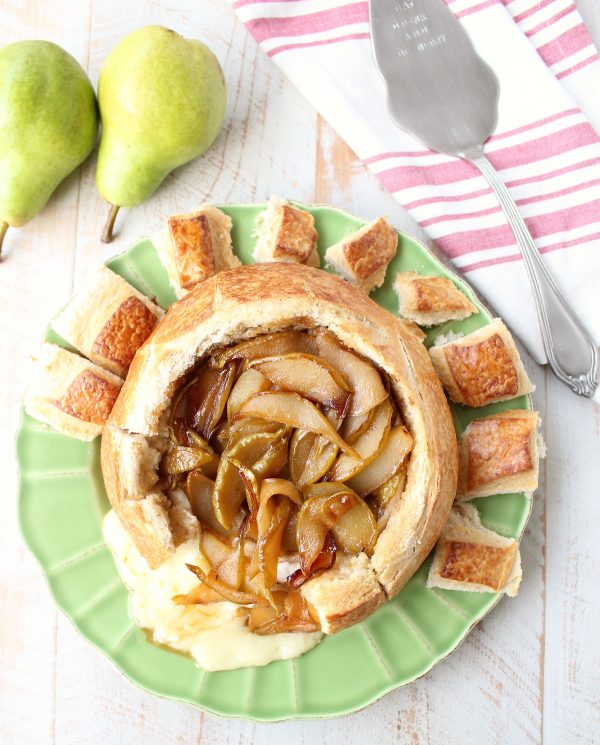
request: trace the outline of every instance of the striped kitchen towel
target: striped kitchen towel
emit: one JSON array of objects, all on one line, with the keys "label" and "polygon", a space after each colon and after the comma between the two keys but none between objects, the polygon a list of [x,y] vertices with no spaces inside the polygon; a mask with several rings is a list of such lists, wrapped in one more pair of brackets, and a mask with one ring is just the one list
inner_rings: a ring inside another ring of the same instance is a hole
[{"label": "striped kitchen towel", "polygon": [[[573,0],[445,0],[468,32],[477,50],[497,74],[501,88],[497,129],[484,149],[512,193],[556,281],[598,343],[600,343],[600,137],[600,58]],[[517,246],[497,202],[482,176],[467,162],[428,150],[393,124],[387,112],[384,85],[374,66],[369,42],[368,3],[343,0],[233,0],[233,8],[263,49],[429,234],[436,243],[499,312],[539,362],[546,362],[531,292]]]}]

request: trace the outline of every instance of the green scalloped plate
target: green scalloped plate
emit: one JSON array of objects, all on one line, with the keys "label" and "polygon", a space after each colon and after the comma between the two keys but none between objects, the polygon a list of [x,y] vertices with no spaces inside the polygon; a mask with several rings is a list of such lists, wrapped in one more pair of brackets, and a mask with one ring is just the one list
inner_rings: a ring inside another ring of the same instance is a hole
[{"label": "green scalloped plate", "polygon": [[[360,709],[386,693],[421,676],[452,651],[498,600],[498,595],[426,589],[425,582],[430,559],[426,561],[398,596],[363,622],[327,639],[298,659],[274,662],[264,667],[215,672],[200,670],[190,659],[149,643],[144,632],[133,624],[128,612],[128,594],[119,577],[111,554],[103,542],[101,524],[109,505],[104,489],[99,460],[99,440],[87,444],[55,432],[23,413],[17,437],[17,454],[20,467],[19,517],[23,536],[42,567],[54,599],[82,635],[110,659],[125,676],[148,692],[188,703],[217,714],[269,721],[293,718],[334,716]],[[448,323],[430,332],[428,341],[449,330],[467,333],[490,322],[490,316],[467,286],[451,273],[424,247],[407,234],[399,234],[399,250],[387,273],[386,283],[372,297],[392,314],[398,311],[391,280],[398,271],[414,270],[426,274],[450,277],[481,310],[465,321]],[[166,308],[176,299],[150,239],[143,238],[107,265],[144,293],[155,298]],[[529,516],[531,501],[518,492],[474,500],[484,524],[502,534],[519,539]],[[314,214],[322,257],[325,248],[366,223],[331,206],[302,206]],[[221,208],[233,219],[233,244],[238,257],[251,264],[256,214],[266,205],[229,205]],[[528,396],[476,410],[452,406],[456,430],[460,433],[472,418],[510,407],[531,408]],[[65,344],[50,330],[48,340]]]}]

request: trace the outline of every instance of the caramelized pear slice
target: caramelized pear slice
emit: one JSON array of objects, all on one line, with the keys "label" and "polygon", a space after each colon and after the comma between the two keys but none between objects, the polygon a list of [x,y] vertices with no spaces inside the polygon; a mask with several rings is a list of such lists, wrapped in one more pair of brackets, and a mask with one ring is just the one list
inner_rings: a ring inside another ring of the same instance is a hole
[{"label": "caramelized pear slice", "polygon": [[323,360],[312,355],[304,354],[289,354],[280,356],[273,356],[266,359],[258,359],[248,363],[255,369],[259,371],[278,389],[297,393],[310,400],[334,411],[339,419],[344,416],[348,406],[351,394],[349,387],[340,374]]},{"label": "caramelized pear slice", "polygon": [[407,475],[406,463],[404,463],[398,472],[379,487],[372,493],[368,499],[369,504],[373,506],[378,524],[385,516],[386,510],[396,496],[401,495],[405,488]]},{"label": "caramelized pear slice", "polygon": [[191,447],[202,449],[213,455],[214,455],[214,451],[208,442],[200,435],[193,430],[188,429],[186,434],[189,443]]},{"label": "caramelized pear slice", "polygon": [[271,383],[263,374],[256,369],[250,368],[243,371],[234,385],[229,396],[227,403],[227,417],[229,421],[239,409],[243,403],[256,393],[271,389]]},{"label": "caramelized pear slice", "polygon": [[232,445],[236,442],[247,436],[257,434],[264,434],[268,433],[273,434],[282,432],[285,428],[280,422],[270,422],[263,419],[248,417],[244,417],[233,422],[227,425],[229,440]]},{"label": "caramelized pear slice", "polygon": [[241,342],[231,347],[226,348],[213,356],[213,365],[220,367],[224,366],[229,361],[238,359],[249,360],[262,357],[309,351],[306,346],[310,346],[311,338],[304,332],[300,330],[285,330],[251,338]]},{"label": "caramelized pear slice", "polygon": [[248,628],[252,633],[263,635],[278,633],[303,632],[311,632],[320,630],[319,624],[311,617],[305,600],[298,591],[276,591],[272,593],[274,600],[274,605],[257,604],[252,607],[248,620]]},{"label": "caramelized pear slice", "polygon": [[356,451],[344,442],[327,418],[308,400],[295,393],[272,391],[267,391],[253,396],[241,407],[235,418],[247,416],[278,422],[299,429],[311,431],[321,435],[338,446],[343,451],[353,456],[357,456]]},{"label": "caramelized pear slice", "polygon": [[242,590],[246,577],[247,561],[244,552],[244,536],[237,536],[234,540],[232,549],[227,557],[216,569],[216,577],[222,582],[236,590]]},{"label": "caramelized pear slice", "polygon": [[[303,491],[307,499],[303,506],[311,502],[311,519],[322,522],[325,528],[332,532],[337,548],[345,552],[356,554],[363,550],[370,554],[377,536],[377,526],[372,513],[367,504],[348,486],[340,482],[324,482],[307,486]],[[299,524],[303,522],[299,519],[298,531],[302,529]],[[344,505],[346,509],[339,509],[340,504]]]},{"label": "caramelized pear slice", "polygon": [[230,457],[229,462],[235,466],[244,485],[249,512],[249,519],[254,521],[259,505],[259,487],[257,479],[252,469],[244,465],[236,458]]},{"label": "caramelized pear slice", "polygon": [[223,534],[226,532],[217,519],[214,509],[213,500],[214,482],[206,476],[199,470],[192,470],[187,476],[186,490],[191,507],[194,514],[202,524],[218,533]]},{"label": "caramelized pear slice", "polygon": [[235,517],[246,497],[246,488],[238,467],[232,461],[236,461],[243,466],[251,468],[254,463],[264,456],[273,442],[275,434],[267,432],[249,434],[230,444],[222,454],[215,482],[215,486],[213,494],[213,504],[215,513],[220,524],[229,532],[232,528]]},{"label": "caramelized pear slice", "polygon": [[297,589],[309,579],[314,577],[330,568],[334,565],[336,557],[336,545],[331,532],[327,531],[322,549],[312,564],[310,570],[307,574],[303,573],[302,568],[299,568],[287,577],[287,584],[292,589]]},{"label": "caramelized pear slice", "polygon": [[355,495],[355,504],[351,509],[340,517],[331,529],[337,547],[344,552],[355,555],[363,551],[370,556],[374,547],[378,532],[377,524],[373,514],[364,500]]},{"label": "caramelized pear slice", "polygon": [[212,447],[220,456],[227,447],[231,434],[231,425],[227,420],[223,420],[217,427],[211,439]]},{"label": "caramelized pear slice", "polygon": [[297,518],[299,510],[298,506],[294,503],[292,503],[290,513],[284,532],[282,539],[282,551],[286,553],[297,553],[298,550],[296,528],[297,524]]},{"label": "caramelized pear slice", "polygon": [[219,462],[219,458],[208,442],[193,430],[189,429],[187,431],[187,440],[193,447],[205,450],[205,451],[211,455],[211,459],[207,463],[203,464],[202,469],[205,475],[212,479],[216,478]]},{"label": "caramelized pear slice", "polygon": [[205,438],[210,439],[224,411],[232,388],[235,380],[236,372],[236,367],[235,363],[227,363],[220,372],[217,382],[210,392],[200,408],[196,414],[194,421],[194,428],[198,430]]},{"label": "caramelized pear slice", "polygon": [[320,435],[303,430],[296,430],[291,440],[289,457],[290,473],[294,483],[301,487],[317,481],[324,476],[334,463],[339,449],[336,445]]},{"label": "caramelized pear slice", "polygon": [[162,460],[161,468],[163,472],[170,476],[174,476],[189,471],[199,468],[213,460],[215,456],[209,452],[203,449],[180,446],[175,446],[165,454]]},{"label": "caramelized pear slice", "polygon": [[235,377],[235,364],[233,363],[221,370],[214,369],[209,366],[204,366],[198,375],[183,388],[178,395],[172,408],[172,423],[180,417],[208,440],[210,436],[208,432],[210,423],[212,422],[221,402],[225,403],[229,393],[227,384],[231,385]]},{"label": "caramelized pear slice", "polygon": [[284,497],[279,497],[274,494],[263,500],[261,495],[261,503],[258,511],[257,522],[258,540],[256,546],[257,565],[258,573],[262,574],[264,586],[270,590],[275,583],[277,576],[277,567],[284,531],[291,509],[289,500]]},{"label": "caramelized pear slice", "polygon": [[370,426],[360,435],[353,445],[360,458],[353,458],[344,453],[339,456],[328,475],[328,479],[332,481],[346,481],[365,468],[370,462],[376,458],[390,430],[393,410],[388,398],[376,407]]},{"label": "caramelized pear slice", "polygon": [[390,479],[399,471],[412,448],[413,444],[413,437],[403,425],[398,425],[391,430],[376,458],[354,477],[348,481],[348,485],[358,493],[364,496],[373,492]]},{"label": "caramelized pear slice", "polygon": [[[315,561],[323,548],[327,534],[341,517],[355,506],[354,494],[342,484],[314,484],[307,488],[304,493],[313,494],[303,504],[298,514],[297,527],[297,537],[300,561],[300,569],[305,576],[309,575]],[[329,494],[325,489],[323,494],[314,487],[337,487]]]},{"label": "caramelized pear slice", "polygon": [[266,478],[262,483],[260,493],[260,504],[262,505],[267,502],[270,498],[276,495],[280,495],[286,497],[292,502],[301,507],[303,500],[302,492],[287,479],[275,478]]},{"label": "caramelized pear slice", "polygon": [[356,441],[370,425],[377,407],[374,407],[365,414],[361,414],[353,416],[346,416],[343,421],[339,430],[340,434],[346,442],[353,445]]},{"label": "caramelized pear slice", "polygon": [[316,353],[342,374],[353,392],[347,414],[353,416],[365,414],[389,396],[382,382],[380,374],[374,365],[362,359],[342,346],[335,336],[330,332],[323,330],[319,330],[314,337],[317,349]]},{"label": "caramelized pear slice", "polygon": [[267,451],[259,460],[255,462],[252,468],[257,477],[264,478],[274,478],[280,475],[284,470],[288,462],[288,443],[291,432],[291,428],[283,427],[278,433]]},{"label": "caramelized pear slice", "polygon": [[202,583],[222,596],[223,599],[228,600],[233,603],[244,605],[251,605],[261,601],[261,597],[254,593],[245,592],[237,590],[218,578],[215,572],[212,570],[208,573],[204,573],[200,568],[194,565],[186,563],[186,567],[197,576]]},{"label": "caramelized pear slice", "polygon": [[286,479],[271,478],[263,481],[261,486],[258,512],[256,520],[257,536],[257,541],[250,569],[250,577],[253,578],[261,572],[264,586],[269,591],[276,580],[278,560],[289,517],[292,512],[292,508],[302,503],[302,495],[299,489]]}]

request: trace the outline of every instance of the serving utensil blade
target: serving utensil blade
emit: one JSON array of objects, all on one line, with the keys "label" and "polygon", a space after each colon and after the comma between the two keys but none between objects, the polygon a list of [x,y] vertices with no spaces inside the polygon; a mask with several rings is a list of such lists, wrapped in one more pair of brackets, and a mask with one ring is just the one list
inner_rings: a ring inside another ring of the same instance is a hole
[{"label": "serving utensil blade", "polygon": [[471,163],[481,172],[500,203],[521,252],[536,305],[544,347],[550,366],[559,379],[579,395],[591,397],[597,386],[598,350],[590,335],[562,295],[548,270],[518,209],[507,188],[483,151],[483,145],[496,128],[500,87],[494,72],[478,55],[466,31],[442,0],[369,0],[372,47],[376,64],[386,83],[388,109],[395,124],[433,150],[461,158]]}]

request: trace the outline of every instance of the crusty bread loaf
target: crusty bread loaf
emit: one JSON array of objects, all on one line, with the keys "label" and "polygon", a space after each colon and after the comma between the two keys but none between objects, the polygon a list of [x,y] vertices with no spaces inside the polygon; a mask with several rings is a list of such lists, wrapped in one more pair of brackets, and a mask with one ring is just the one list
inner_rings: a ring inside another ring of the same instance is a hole
[{"label": "crusty bread loaf", "polygon": [[416,272],[402,272],[397,274],[394,283],[394,289],[399,299],[399,311],[403,318],[409,319],[422,326],[429,326],[446,322],[450,320],[461,320],[477,312],[477,309],[461,291],[448,278],[421,275]]},{"label": "crusty bread loaf", "polygon": [[76,354],[49,343],[43,343],[37,355],[30,384],[25,397],[25,408],[28,414],[45,423],[64,434],[84,440],[91,440],[100,434],[117,397],[123,381],[119,378]]},{"label": "crusty bread loaf", "polygon": [[394,229],[383,216],[364,226],[327,249],[325,256],[327,264],[348,281],[355,285],[368,294],[384,282],[388,265],[396,253],[398,242],[398,235]]},{"label": "crusty bread loaf", "polygon": [[52,327],[67,341],[94,363],[123,378],[135,353],[151,332],[156,323],[164,314],[163,310],[111,270],[103,266],[94,273],[79,289],[66,306],[52,322]]},{"label": "crusty bread loaf", "polygon": [[[351,349],[371,361],[389,375],[396,400],[415,441],[408,467],[406,489],[390,510],[388,523],[379,537],[371,560],[340,558],[334,568],[305,583],[302,591],[328,631],[334,631],[364,618],[388,596],[395,595],[423,561],[443,528],[455,494],[457,474],[457,442],[448,405],[427,353],[413,327],[389,314],[356,288],[327,273],[301,265],[272,263],[227,270],[201,283],[169,310],[165,318],[138,352],[110,418],[103,440],[102,463],[107,492],[115,509],[130,498],[131,492],[156,499],[153,486],[140,482],[125,489],[114,462],[122,456],[113,434],[116,428],[146,437],[150,447],[157,436],[165,435],[164,422],[177,382],[211,349],[267,332],[291,327],[304,328],[325,327]],[[155,537],[157,555],[165,547],[165,540]],[[145,544],[139,549],[147,556],[155,550]],[[145,540],[153,540],[144,523]]]}]

